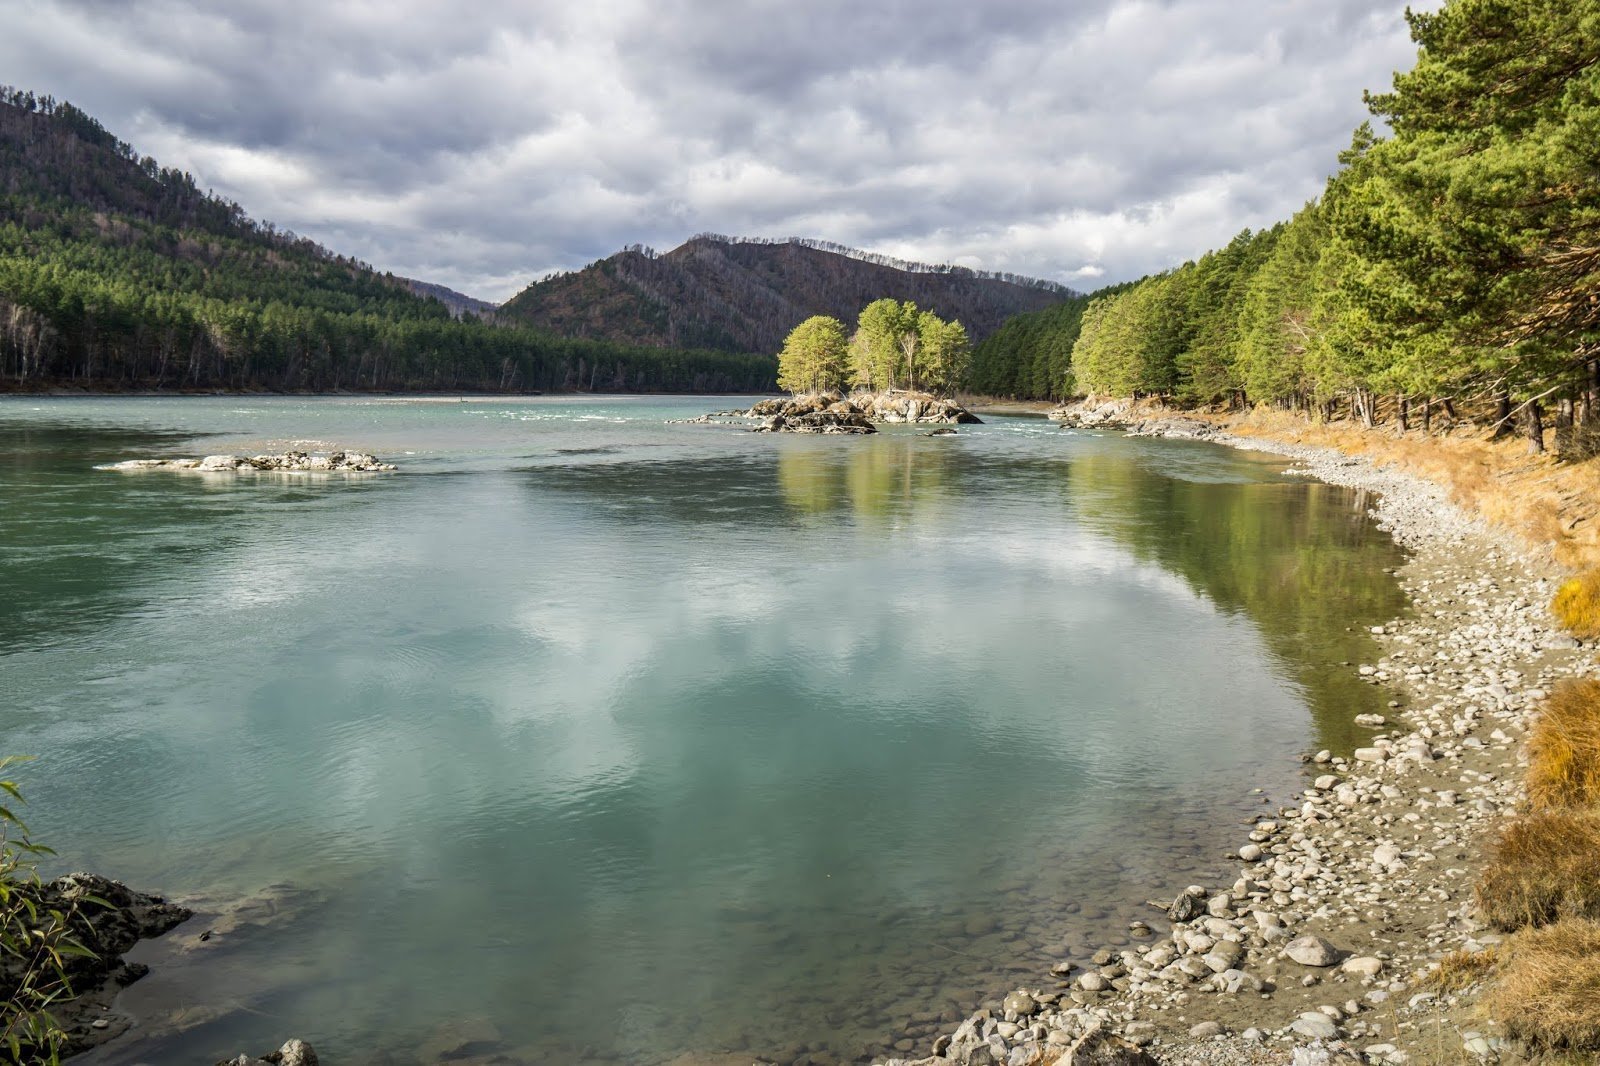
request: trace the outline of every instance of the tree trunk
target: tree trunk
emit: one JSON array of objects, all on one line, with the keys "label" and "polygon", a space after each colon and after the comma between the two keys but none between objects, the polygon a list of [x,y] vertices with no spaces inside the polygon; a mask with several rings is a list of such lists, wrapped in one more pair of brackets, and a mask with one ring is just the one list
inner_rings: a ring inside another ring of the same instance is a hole
[{"label": "tree trunk", "polygon": [[1370,390],[1362,389],[1357,391],[1361,404],[1361,419],[1364,428],[1370,429],[1375,427],[1375,396]]},{"label": "tree trunk", "polygon": [[1512,411],[1509,393],[1502,391],[1496,395],[1495,421],[1495,428],[1490,440],[1499,440],[1515,432],[1512,423]]},{"label": "tree trunk", "polygon": [[1432,413],[1434,400],[1431,396],[1423,402],[1422,413],[1423,430],[1425,434],[1431,434]]},{"label": "tree trunk", "polygon": [[1545,450],[1543,438],[1543,421],[1540,405],[1536,400],[1527,405],[1525,417],[1525,425],[1528,444],[1528,453],[1532,455],[1542,454]]},{"label": "tree trunk", "polygon": [[1555,451],[1558,458],[1567,458],[1575,453],[1575,406],[1572,397],[1563,397],[1558,401],[1555,418]]},{"label": "tree trunk", "polygon": [[1397,406],[1397,432],[1402,435],[1409,430],[1409,399],[1403,394],[1397,394],[1396,398]]},{"label": "tree trunk", "polygon": [[1440,401],[1443,413],[1453,422],[1457,419],[1457,415],[1453,401],[1453,398],[1447,397]]},{"label": "tree trunk", "polygon": [[1595,419],[1600,416],[1600,358],[1588,360],[1588,387],[1586,391],[1586,421]]}]

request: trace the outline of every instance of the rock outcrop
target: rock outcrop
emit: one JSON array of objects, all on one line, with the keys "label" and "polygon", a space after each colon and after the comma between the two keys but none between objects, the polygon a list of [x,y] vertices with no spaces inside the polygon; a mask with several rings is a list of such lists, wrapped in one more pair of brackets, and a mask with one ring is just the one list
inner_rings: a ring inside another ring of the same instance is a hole
[{"label": "rock outcrop", "polygon": [[980,419],[952,400],[923,393],[892,392],[888,393],[857,394],[847,397],[837,393],[826,393],[762,400],[743,413],[743,417],[764,419],[763,425],[756,427],[756,432],[784,432],[864,434],[876,432],[876,424],[917,423],[942,425],[981,423]]},{"label": "rock outcrop", "polygon": [[[70,933],[92,956],[68,956],[64,968],[75,997],[54,1002],[50,1010],[67,1034],[65,1053],[75,1054],[126,1031],[130,1020],[107,1013],[118,991],[145,976],[149,969],[144,964],[124,962],[122,957],[141,940],[163,935],[192,916],[189,910],[156,896],[139,893],[119,882],[88,873],[72,873],[26,891],[41,913],[55,911],[70,914]],[[0,1001],[8,1001],[23,976],[22,964],[11,955],[0,955]]]},{"label": "rock outcrop", "polygon": [[196,458],[136,459],[103,466],[98,469],[125,471],[174,470],[207,473],[250,473],[272,471],[311,472],[384,472],[396,470],[396,466],[382,461],[373,455],[356,451],[336,451],[322,456],[299,451],[290,451],[285,453],[244,456],[220,454]]}]

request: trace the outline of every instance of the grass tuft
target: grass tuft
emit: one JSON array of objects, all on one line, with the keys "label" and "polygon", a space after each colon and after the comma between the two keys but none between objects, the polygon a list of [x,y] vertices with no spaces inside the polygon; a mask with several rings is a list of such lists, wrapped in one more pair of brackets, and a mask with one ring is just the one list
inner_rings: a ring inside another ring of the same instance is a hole
[{"label": "grass tuft", "polygon": [[1436,991],[1447,994],[1459,993],[1484,979],[1502,956],[1499,949],[1492,945],[1478,951],[1456,950],[1445,955],[1440,961],[1438,967],[1429,972],[1425,983]]},{"label": "grass tuft", "polygon": [[1492,848],[1478,887],[1478,905],[1485,918],[1502,931],[1544,925],[1565,917],[1600,918],[1600,812],[1540,811],[1519,818],[1508,827]]},{"label": "grass tuft", "polygon": [[1576,809],[1600,807],[1600,680],[1588,679],[1567,683],[1555,689],[1544,703],[1533,724],[1528,743],[1529,766],[1526,780],[1529,800],[1535,809]]},{"label": "grass tuft", "polygon": [[1593,568],[1567,581],[1559,588],[1551,606],[1552,611],[1560,623],[1576,636],[1585,639],[1600,639],[1600,568]]},{"label": "grass tuft", "polygon": [[1600,1050],[1600,921],[1567,919],[1541,929],[1525,931],[1512,939],[1500,976],[1486,998],[1489,1011],[1511,1035],[1543,1050]]}]

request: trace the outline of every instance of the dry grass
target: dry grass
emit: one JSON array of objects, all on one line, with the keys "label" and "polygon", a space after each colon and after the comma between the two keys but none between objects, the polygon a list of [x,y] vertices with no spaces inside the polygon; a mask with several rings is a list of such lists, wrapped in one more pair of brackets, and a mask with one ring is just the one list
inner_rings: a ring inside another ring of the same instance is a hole
[{"label": "dry grass", "polygon": [[1446,994],[1459,993],[1484,979],[1501,957],[1499,949],[1493,945],[1476,952],[1457,950],[1445,955],[1440,961],[1438,966],[1427,975],[1426,984],[1437,991]]},{"label": "dry grass", "polygon": [[1523,816],[1511,824],[1492,847],[1478,887],[1478,905],[1485,918],[1500,929],[1511,930],[1548,924],[1564,917],[1600,918],[1600,812],[1544,811]]},{"label": "dry grass", "polygon": [[1535,809],[1571,809],[1600,807],[1600,680],[1588,679],[1567,683],[1555,689],[1545,701],[1533,724],[1528,743],[1529,766],[1526,781],[1529,800]]},{"label": "dry grass", "polygon": [[1363,456],[1444,486],[1458,505],[1521,537],[1532,547],[1550,550],[1555,561],[1574,568],[1600,567],[1600,460],[1562,462],[1550,454],[1530,456],[1522,439],[1490,440],[1488,430],[1465,421],[1430,435],[1417,428],[1402,436],[1391,425],[1369,430],[1347,421],[1324,424],[1310,422],[1298,413],[1260,409],[1245,415],[1217,419],[1238,435],[1290,441],[1340,449],[1349,454]]},{"label": "dry grass", "polygon": [[1540,1049],[1600,1050],[1600,922],[1568,919],[1547,927],[1520,934],[1510,942],[1507,962],[1486,1000],[1490,1013],[1502,1023],[1509,1034]]},{"label": "dry grass", "polygon": [[1585,639],[1600,639],[1600,568],[1593,568],[1566,582],[1559,589],[1552,603],[1552,611],[1563,626],[1576,635]]}]

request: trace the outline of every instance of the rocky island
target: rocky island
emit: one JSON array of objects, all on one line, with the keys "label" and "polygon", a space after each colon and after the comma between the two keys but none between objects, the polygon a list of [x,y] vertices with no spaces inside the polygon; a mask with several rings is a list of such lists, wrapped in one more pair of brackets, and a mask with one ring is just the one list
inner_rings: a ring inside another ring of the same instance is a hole
[{"label": "rocky island", "polygon": [[154,470],[188,471],[202,473],[311,472],[359,473],[395,471],[397,467],[370,454],[354,451],[336,451],[323,455],[297,451],[289,451],[284,453],[243,456],[228,454],[209,455],[201,458],[161,458],[128,460],[102,466],[96,469],[136,472]]},{"label": "rocky island", "polygon": [[924,423],[942,425],[981,423],[980,419],[952,400],[925,393],[866,393],[846,396],[833,392],[763,400],[741,413],[741,417],[764,420],[755,432],[787,432],[841,434],[867,434],[876,432],[875,424]]}]

